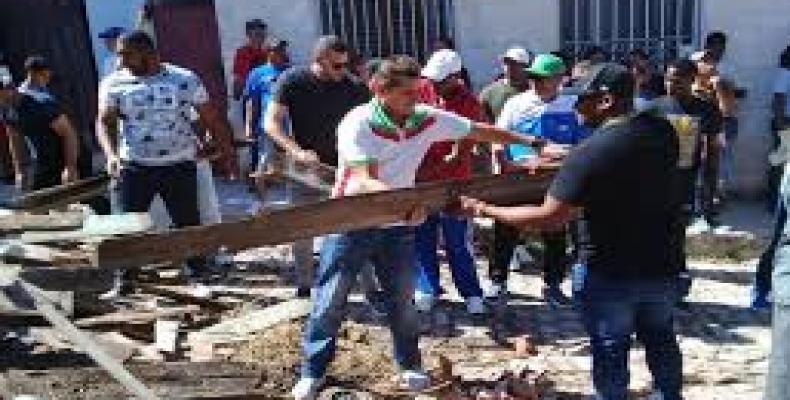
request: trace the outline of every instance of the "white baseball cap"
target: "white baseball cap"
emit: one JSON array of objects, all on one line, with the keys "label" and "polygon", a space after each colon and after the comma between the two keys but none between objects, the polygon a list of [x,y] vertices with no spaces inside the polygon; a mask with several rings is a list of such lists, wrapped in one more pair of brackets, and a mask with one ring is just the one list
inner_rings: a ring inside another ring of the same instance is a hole
[{"label": "white baseball cap", "polygon": [[422,70],[421,75],[435,82],[441,82],[451,75],[460,72],[463,67],[462,61],[460,55],[452,50],[444,49],[433,52],[426,65]]},{"label": "white baseball cap", "polygon": [[508,59],[519,63],[528,65],[532,63],[533,58],[532,54],[524,48],[520,47],[511,47],[502,55],[501,59]]}]

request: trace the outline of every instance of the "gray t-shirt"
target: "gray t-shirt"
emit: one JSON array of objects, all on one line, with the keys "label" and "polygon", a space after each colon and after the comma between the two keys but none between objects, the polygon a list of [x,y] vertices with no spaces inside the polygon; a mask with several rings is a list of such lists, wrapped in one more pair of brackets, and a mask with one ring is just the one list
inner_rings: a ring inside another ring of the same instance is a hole
[{"label": "gray t-shirt", "polygon": [[147,77],[136,77],[125,69],[114,72],[101,81],[99,92],[99,104],[100,108],[117,110],[120,115],[119,140],[119,155],[122,160],[150,166],[158,166],[196,160],[197,139],[191,125],[191,114],[194,107],[208,103],[208,94],[201,80],[191,71],[168,64],[162,64],[161,73]]}]

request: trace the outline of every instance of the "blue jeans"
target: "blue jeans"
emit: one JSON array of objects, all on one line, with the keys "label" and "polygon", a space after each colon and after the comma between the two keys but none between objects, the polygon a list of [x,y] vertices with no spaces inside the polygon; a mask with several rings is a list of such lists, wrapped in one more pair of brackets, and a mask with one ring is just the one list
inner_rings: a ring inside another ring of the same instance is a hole
[{"label": "blue jeans", "polygon": [[344,316],[348,295],[361,269],[369,262],[373,263],[383,291],[383,298],[393,339],[395,360],[400,369],[407,370],[420,369],[422,364],[418,344],[419,333],[417,312],[412,301],[414,292],[414,227],[398,226],[394,227],[356,231],[327,236],[322,247],[319,271],[316,278],[312,313],[308,320],[303,339],[303,347],[305,358],[301,371],[302,377],[321,378],[333,358],[336,348],[338,331]]},{"label": "blue jeans", "polygon": [[445,241],[445,246],[454,283],[461,296],[465,298],[482,296],[482,291],[472,255],[472,241],[469,219],[441,213],[430,215],[416,230],[416,243],[418,274],[417,285],[419,291],[437,296],[443,292],[440,284],[439,263],[437,252],[438,226],[441,226]]},{"label": "blue jeans", "polygon": [[580,310],[585,327],[590,337],[593,367],[592,372],[595,389],[602,400],[626,400],[628,396],[629,373],[628,356],[633,334],[644,344],[648,363],[656,389],[660,390],[666,400],[681,400],[682,372],[682,358],[673,327],[674,304],[677,298],[674,277],[663,280],[625,280],[602,277],[588,271],[579,292]]},{"label": "blue jeans", "polygon": [[773,235],[771,240],[759,259],[755,279],[755,289],[766,292],[771,291],[771,277],[773,270],[777,250],[787,222],[787,210],[784,202],[779,201],[777,207],[775,223]]}]

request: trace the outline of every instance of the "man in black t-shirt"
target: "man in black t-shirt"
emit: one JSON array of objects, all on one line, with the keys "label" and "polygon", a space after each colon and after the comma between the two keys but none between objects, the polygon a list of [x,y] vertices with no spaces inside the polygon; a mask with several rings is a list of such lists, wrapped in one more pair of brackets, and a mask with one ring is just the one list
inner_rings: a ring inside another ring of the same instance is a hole
[{"label": "man in black t-shirt", "polygon": [[[371,97],[367,86],[349,73],[349,47],[336,36],[325,36],[319,39],[313,51],[313,61],[308,67],[295,67],[286,71],[278,78],[271,103],[268,107],[264,125],[265,132],[286,154],[297,162],[308,167],[320,163],[337,166],[337,127],[341,120],[351,109],[368,101]],[[296,268],[297,293],[299,297],[309,297],[312,280],[313,249],[312,240],[303,240],[294,243],[294,253]],[[291,203],[297,203],[310,200],[302,188],[291,191]],[[290,136],[282,121],[290,121]]]},{"label": "man in black t-shirt", "polygon": [[[7,107],[11,110],[5,122],[9,129],[9,141],[16,178],[17,187],[24,190],[37,190],[74,181],[79,178],[78,160],[80,151],[80,141],[77,133],[62,110],[58,102],[48,91],[34,90],[29,88],[17,90],[11,82],[3,81],[0,85],[0,106]],[[29,177],[23,164],[25,157],[25,141],[30,143],[34,154],[33,175]],[[50,70],[42,65],[42,70],[31,71],[36,75]]]},{"label": "man in black t-shirt", "polygon": [[587,125],[595,129],[594,134],[572,152],[558,173],[542,205],[509,208],[493,206],[474,199],[462,198],[463,208],[478,216],[490,217],[505,223],[543,228],[566,223],[580,212],[579,261],[584,267],[574,272],[583,275],[575,279],[583,321],[591,340],[594,385],[600,397],[607,400],[625,400],[628,395],[628,355],[633,333],[644,343],[655,386],[666,400],[681,399],[682,358],[674,332],[673,318],[678,268],[675,229],[680,207],[673,192],[678,158],[678,139],[668,120],[647,113],[633,114],[633,78],[624,67],[613,64],[598,64],[570,92],[578,95],[577,110]]}]

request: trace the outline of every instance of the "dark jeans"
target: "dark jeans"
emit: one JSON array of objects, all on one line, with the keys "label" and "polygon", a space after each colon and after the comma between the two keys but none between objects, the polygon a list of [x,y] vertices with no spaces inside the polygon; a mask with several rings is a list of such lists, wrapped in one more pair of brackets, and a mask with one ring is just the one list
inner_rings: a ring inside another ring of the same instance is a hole
[{"label": "dark jeans", "polygon": [[758,262],[755,280],[755,289],[767,292],[771,290],[771,277],[775,260],[776,252],[787,221],[787,209],[783,202],[779,201],[777,207],[775,223],[772,239],[762,254]]},{"label": "dark jeans", "polygon": [[302,377],[320,378],[325,374],[327,367],[332,360],[336,349],[338,331],[344,317],[348,294],[356,281],[361,269],[372,263],[383,291],[382,300],[386,309],[393,341],[395,360],[401,370],[421,369],[421,358],[418,346],[419,331],[417,311],[413,303],[415,284],[415,233],[413,227],[400,226],[386,228],[355,231],[327,236],[322,246],[320,264],[314,286],[313,308],[304,332],[303,347],[305,358],[301,371]]},{"label": "dark jeans", "polygon": [[168,213],[177,228],[200,225],[200,217],[198,205],[197,192],[196,163],[192,162],[183,162],[177,164],[165,166],[143,166],[135,164],[125,164],[121,170],[120,177],[118,181],[119,199],[123,212],[148,212],[154,198],[158,193],[163,201]]},{"label": "dark jeans", "polygon": [[681,400],[682,372],[682,358],[674,330],[674,307],[677,296],[674,279],[636,280],[615,279],[598,276],[588,271],[585,275],[579,294],[580,310],[584,325],[590,338],[593,363],[592,375],[596,391],[603,400],[626,400],[628,396],[629,372],[628,357],[633,335],[645,346],[647,363],[654,381],[655,388],[661,391],[665,400]]},{"label": "dark jeans", "polygon": [[[505,284],[508,278],[510,264],[515,247],[521,243],[521,232],[513,226],[495,222],[494,227],[494,241],[489,269],[489,277],[494,283]],[[568,243],[566,231],[557,232],[546,232],[542,234],[544,246],[543,278],[545,286],[556,286],[560,285],[566,273],[568,265],[567,247]]]}]

